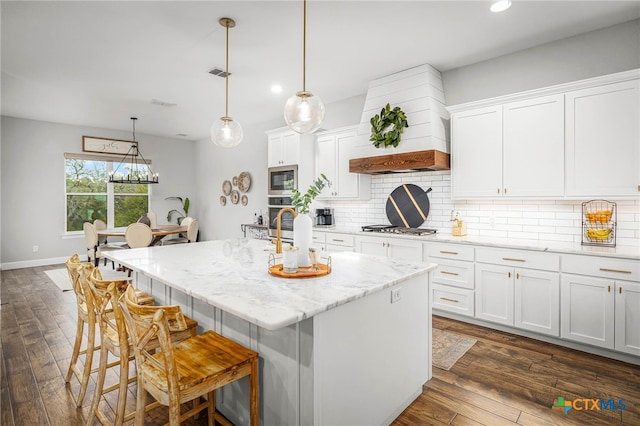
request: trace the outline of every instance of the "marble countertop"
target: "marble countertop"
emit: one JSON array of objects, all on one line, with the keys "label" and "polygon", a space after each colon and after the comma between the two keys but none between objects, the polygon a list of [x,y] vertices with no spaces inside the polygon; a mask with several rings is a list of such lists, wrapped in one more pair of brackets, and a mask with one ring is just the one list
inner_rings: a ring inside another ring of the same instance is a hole
[{"label": "marble countertop", "polygon": [[292,324],[420,275],[425,275],[437,265],[350,253],[336,253],[331,255],[332,273],[322,277],[299,279],[290,279],[271,276],[268,272],[268,261],[273,245],[260,240],[243,239],[215,241],[104,252],[108,258],[220,309],[266,329],[275,330]]},{"label": "marble countertop", "polygon": [[636,260],[640,260],[640,247],[624,246],[611,247],[597,246],[590,246],[566,242],[525,239],[501,238],[470,235],[459,237],[441,234],[422,236],[414,236],[397,234],[370,232],[363,232],[358,228],[337,227],[333,228],[314,228],[314,232],[328,232],[363,236],[396,238],[422,241],[427,242],[439,242],[503,248],[510,248],[552,252],[564,254],[579,254],[612,257]]}]

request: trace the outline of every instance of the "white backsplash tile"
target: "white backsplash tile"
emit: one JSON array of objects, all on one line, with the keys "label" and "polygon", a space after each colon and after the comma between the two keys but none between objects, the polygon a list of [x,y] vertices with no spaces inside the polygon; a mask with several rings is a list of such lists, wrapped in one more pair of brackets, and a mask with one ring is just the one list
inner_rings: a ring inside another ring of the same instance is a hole
[{"label": "white backsplash tile", "polygon": [[[430,210],[427,220],[421,227],[438,229],[439,234],[451,235],[450,213],[452,209],[458,211],[466,222],[469,235],[493,237],[542,240],[581,243],[582,202],[569,200],[475,200],[451,201],[450,171],[422,172],[391,175],[372,175],[371,201],[353,201],[331,202],[330,206],[335,209],[336,224],[341,227],[355,229],[365,225],[389,223],[386,214],[386,203],[388,195],[401,183],[411,183],[419,186],[424,190],[433,188],[429,194]],[[640,246],[640,200],[616,200],[618,213],[617,218],[617,245]]]}]

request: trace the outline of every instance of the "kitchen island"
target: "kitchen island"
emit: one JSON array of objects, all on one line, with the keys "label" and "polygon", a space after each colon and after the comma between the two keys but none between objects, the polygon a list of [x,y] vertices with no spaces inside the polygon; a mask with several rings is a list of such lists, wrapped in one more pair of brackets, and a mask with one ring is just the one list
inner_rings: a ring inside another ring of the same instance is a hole
[{"label": "kitchen island", "polygon": [[[107,257],[133,270],[135,286],[150,293],[162,304],[178,304],[205,329],[212,329],[260,353],[260,401],[261,425],[367,425],[388,424],[421,393],[423,384],[431,377],[431,306],[429,298],[429,272],[437,265],[402,261],[353,253],[332,254],[330,275],[315,278],[289,279],[272,276],[268,273],[269,245],[265,241],[237,239],[108,252]],[[248,382],[242,380],[218,391],[218,409],[236,424],[248,424]]]}]

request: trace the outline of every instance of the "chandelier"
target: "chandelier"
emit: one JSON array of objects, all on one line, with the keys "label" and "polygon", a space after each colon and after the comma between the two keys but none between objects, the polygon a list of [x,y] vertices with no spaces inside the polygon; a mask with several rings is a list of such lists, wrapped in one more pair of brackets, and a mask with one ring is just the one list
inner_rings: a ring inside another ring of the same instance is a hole
[{"label": "chandelier", "polygon": [[111,183],[130,184],[155,184],[159,183],[158,177],[158,173],[154,173],[140,151],[137,144],[135,134],[135,127],[136,117],[131,117],[133,125],[133,139],[132,144],[128,151],[115,169],[109,173],[109,177],[108,181]]}]

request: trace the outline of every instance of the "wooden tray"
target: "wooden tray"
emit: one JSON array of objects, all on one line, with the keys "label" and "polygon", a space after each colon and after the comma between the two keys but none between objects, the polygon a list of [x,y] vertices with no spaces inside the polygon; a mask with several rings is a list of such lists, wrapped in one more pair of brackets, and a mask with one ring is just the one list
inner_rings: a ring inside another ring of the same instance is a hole
[{"label": "wooden tray", "polygon": [[316,277],[326,275],[331,272],[331,265],[324,264],[318,263],[316,267],[299,267],[297,273],[290,273],[284,272],[283,268],[283,264],[277,264],[269,267],[269,273],[272,275],[285,278],[303,278]]}]

